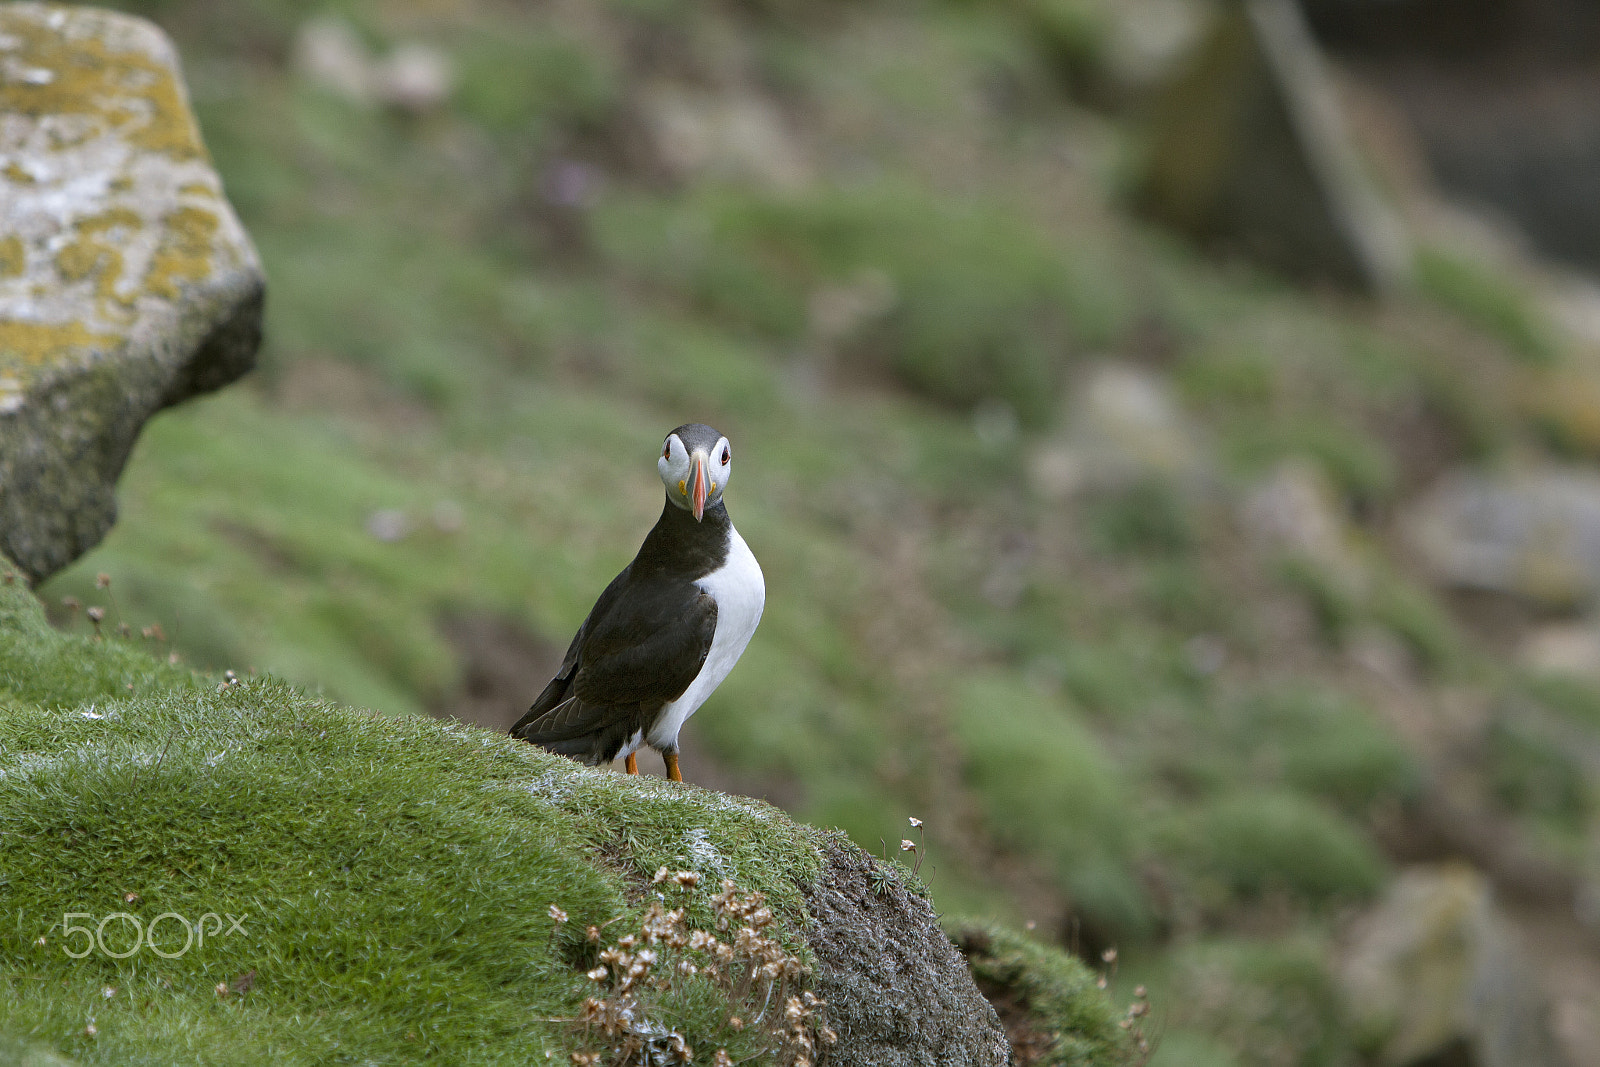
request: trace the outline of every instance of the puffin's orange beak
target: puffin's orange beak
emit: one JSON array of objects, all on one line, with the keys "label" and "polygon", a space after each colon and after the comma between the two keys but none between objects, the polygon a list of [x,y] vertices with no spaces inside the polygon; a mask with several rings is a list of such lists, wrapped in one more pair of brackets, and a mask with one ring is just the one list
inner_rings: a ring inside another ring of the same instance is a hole
[{"label": "puffin's orange beak", "polygon": [[692,457],[692,489],[691,498],[693,516],[698,523],[702,520],[707,494],[707,479],[705,467],[705,457],[697,452]]}]

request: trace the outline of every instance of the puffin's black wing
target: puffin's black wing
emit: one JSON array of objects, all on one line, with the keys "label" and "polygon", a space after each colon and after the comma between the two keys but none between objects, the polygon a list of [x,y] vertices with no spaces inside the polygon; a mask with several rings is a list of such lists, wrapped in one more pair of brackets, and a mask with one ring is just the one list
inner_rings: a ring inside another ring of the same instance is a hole
[{"label": "puffin's black wing", "polygon": [[710,649],[716,622],[716,601],[691,582],[671,581],[628,583],[626,571],[607,589],[574,639],[558,673],[524,717],[511,730],[513,736],[562,751],[581,746],[560,743],[594,736],[598,746],[611,749],[595,758],[610,758],[626,737],[648,726],[661,707],[682,694],[699,672]]},{"label": "puffin's black wing", "polygon": [[548,712],[567,700],[571,693],[571,683],[580,661],[582,647],[587,635],[598,619],[606,615],[630,577],[631,565],[619,573],[607,586],[576,633],[555,675],[535,700],[527,713],[508,730],[512,736],[532,740],[525,736],[525,730]]}]

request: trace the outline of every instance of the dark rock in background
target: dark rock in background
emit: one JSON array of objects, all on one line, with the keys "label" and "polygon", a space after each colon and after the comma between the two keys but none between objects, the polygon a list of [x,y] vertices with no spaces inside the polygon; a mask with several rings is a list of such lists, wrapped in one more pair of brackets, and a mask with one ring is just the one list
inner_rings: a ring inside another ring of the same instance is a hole
[{"label": "dark rock in background", "polygon": [[175,51],[163,33],[143,20],[107,12],[24,3],[0,6],[0,547],[34,582],[46,578],[98,543],[116,518],[114,486],[143,423],[160,409],[234,380],[251,369],[260,338],[264,280],[254,248],[224,196],[188,106]]},{"label": "dark rock in background", "polygon": [[1371,83],[1383,88],[1408,119],[1441,186],[1448,194],[1494,208],[1524,230],[1541,252],[1580,266],[1600,269],[1600,199],[1593,194],[1600,176],[1600,77],[1594,62],[1600,55],[1600,6],[1577,0],[1303,0],[1318,37]]},{"label": "dark rock in background", "polygon": [[1288,0],[1247,0],[1222,6],[1211,29],[1187,68],[1166,87],[1156,105],[1151,157],[1142,192],[1143,206],[1153,217],[1205,243],[1232,249],[1295,275],[1324,279],[1369,292],[1393,289],[1410,268],[1405,232],[1374,190],[1345,131],[1336,95],[1298,9]]}]

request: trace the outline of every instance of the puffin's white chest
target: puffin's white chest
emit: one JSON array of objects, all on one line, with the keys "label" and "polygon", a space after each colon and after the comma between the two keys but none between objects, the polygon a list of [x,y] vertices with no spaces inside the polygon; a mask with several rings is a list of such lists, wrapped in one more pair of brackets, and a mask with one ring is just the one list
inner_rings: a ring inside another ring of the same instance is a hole
[{"label": "puffin's white chest", "polygon": [[711,647],[698,675],[681,696],[666,706],[646,739],[657,749],[675,749],[677,736],[683,724],[727,676],[747,646],[760,620],[764,606],[764,579],[757,561],[738,532],[730,526],[728,554],[723,567],[698,581],[699,587],[712,596],[717,604],[717,619]]}]

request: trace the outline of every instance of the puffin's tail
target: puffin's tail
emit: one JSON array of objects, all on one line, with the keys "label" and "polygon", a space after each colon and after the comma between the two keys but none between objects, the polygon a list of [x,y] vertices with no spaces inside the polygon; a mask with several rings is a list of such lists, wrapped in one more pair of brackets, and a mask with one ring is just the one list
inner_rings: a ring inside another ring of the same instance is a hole
[{"label": "puffin's tail", "polygon": [[552,708],[538,702],[509,729],[510,736],[536,745],[552,753],[567,756],[591,765],[608,762],[615,757],[625,734],[612,727],[621,725],[608,722],[599,708],[583,704],[578,698],[571,697]]}]

